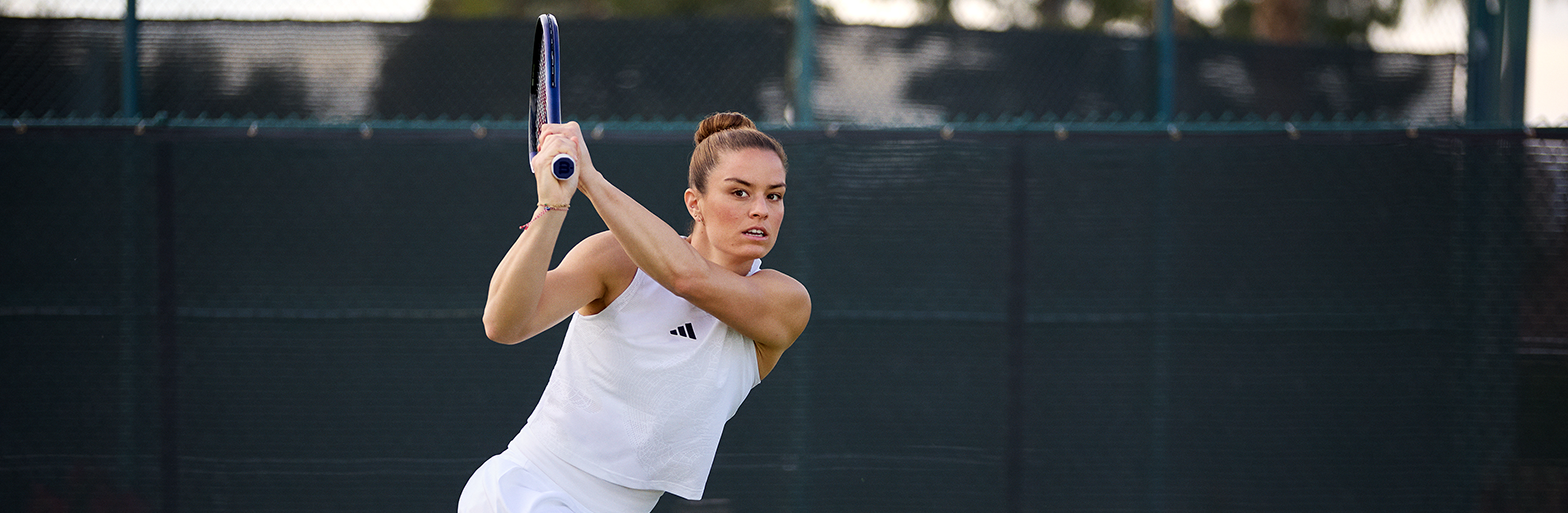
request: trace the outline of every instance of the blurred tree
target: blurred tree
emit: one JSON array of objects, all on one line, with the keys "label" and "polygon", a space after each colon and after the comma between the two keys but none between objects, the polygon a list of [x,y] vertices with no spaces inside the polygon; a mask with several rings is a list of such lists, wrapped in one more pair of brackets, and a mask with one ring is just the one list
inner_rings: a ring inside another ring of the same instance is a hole
[{"label": "blurred tree", "polygon": [[[1178,11],[1177,32],[1185,35],[1257,40],[1290,45],[1298,44],[1365,45],[1368,31],[1375,26],[1391,27],[1397,24],[1405,0],[1226,0],[1218,26],[1206,26]],[[986,0],[1002,13],[1017,12],[1013,7],[1020,2],[1033,3],[1032,20],[1017,17],[1011,25],[1029,28],[1048,28],[1102,31],[1114,24],[1150,29],[1156,0]],[[924,8],[927,24],[953,24],[952,0],[918,0]],[[1427,0],[1433,2],[1451,0]]]},{"label": "blurred tree", "polygon": [[1397,25],[1403,5],[1403,0],[1231,0],[1222,12],[1222,20],[1217,32],[1228,37],[1259,40],[1283,44],[1317,43],[1365,46],[1368,32],[1373,26],[1392,27]]},{"label": "blurred tree", "polygon": [[644,18],[667,17],[761,17],[787,14],[794,3],[790,0],[431,0],[428,16],[432,18],[457,19],[488,18],[532,18],[541,13],[551,13],[561,18]]},{"label": "blurred tree", "polygon": [[[1368,32],[1373,26],[1394,27],[1406,0],[1220,0],[1226,2],[1217,26],[1207,26],[1178,11],[1177,32],[1189,36],[1255,40],[1287,45],[1317,44],[1365,46]],[[428,17],[451,19],[492,18],[531,18],[546,11],[563,18],[750,17],[789,16],[794,0],[431,0]],[[981,0],[989,3],[1000,16],[1010,17],[1005,26],[1075,30],[1104,31],[1109,27],[1148,31],[1152,21],[1156,0]],[[954,0],[914,0],[922,12],[922,25],[956,25],[953,9]],[[831,3],[818,0],[821,15],[832,20]],[[1456,0],[1425,0],[1430,3]]]}]

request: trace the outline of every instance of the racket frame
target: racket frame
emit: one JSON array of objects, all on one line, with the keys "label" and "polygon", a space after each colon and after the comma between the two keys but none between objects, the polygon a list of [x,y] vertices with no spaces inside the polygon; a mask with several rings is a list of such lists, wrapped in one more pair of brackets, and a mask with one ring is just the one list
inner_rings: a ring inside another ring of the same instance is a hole
[{"label": "racket frame", "polygon": [[[559,39],[557,22],[552,14],[541,14],[538,19],[533,45],[531,82],[529,92],[529,118],[530,127],[528,138],[530,160],[538,154],[540,125],[544,123],[555,124],[561,123],[561,110],[559,92]],[[552,159],[550,167],[553,175],[562,180],[568,179],[575,171],[575,162],[569,155],[561,154]]]}]

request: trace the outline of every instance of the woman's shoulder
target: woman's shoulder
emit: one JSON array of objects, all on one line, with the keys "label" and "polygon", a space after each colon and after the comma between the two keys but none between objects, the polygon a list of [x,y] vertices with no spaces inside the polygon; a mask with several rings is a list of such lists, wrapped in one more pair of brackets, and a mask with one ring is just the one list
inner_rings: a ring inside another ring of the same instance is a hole
[{"label": "woman's shoulder", "polygon": [[605,230],[589,236],[585,238],[577,244],[576,248],[581,249],[585,249],[593,251],[597,254],[605,254],[611,252],[618,254],[624,257],[625,252],[620,243],[610,231]]},{"label": "woman's shoulder", "polygon": [[572,256],[590,261],[606,275],[617,276],[625,275],[629,277],[636,271],[637,267],[620,243],[612,233],[606,230],[589,236],[580,241],[570,252],[578,254]]},{"label": "woman's shoulder", "polygon": [[784,292],[803,295],[809,298],[809,293],[804,285],[797,280],[782,272],[771,269],[760,269],[748,277],[765,280],[776,284],[782,288]]}]

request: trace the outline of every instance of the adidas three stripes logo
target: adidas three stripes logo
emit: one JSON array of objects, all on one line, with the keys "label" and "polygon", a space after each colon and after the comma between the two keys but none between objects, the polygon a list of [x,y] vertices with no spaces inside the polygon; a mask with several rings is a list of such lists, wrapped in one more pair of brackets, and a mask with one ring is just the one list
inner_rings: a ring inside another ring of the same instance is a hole
[{"label": "adidas three stripes logo", "polygon": [[669,334],[673,335],[685,337],[695,340],[697,339],[694,328],[690,322],[676,328],[677,329],[670,330]]}]

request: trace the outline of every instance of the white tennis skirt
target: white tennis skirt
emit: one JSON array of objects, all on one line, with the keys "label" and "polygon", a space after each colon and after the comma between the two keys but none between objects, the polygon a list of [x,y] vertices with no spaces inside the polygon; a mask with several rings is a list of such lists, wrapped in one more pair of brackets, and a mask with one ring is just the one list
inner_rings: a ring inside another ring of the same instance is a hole
[{"label": "white tennis skirt", "polygon": [[[653,508],[662,492],[630,489],[609,483],[587,474],[561,460],[541,461],[515,448],[511,448],[489,459],[475,471],[463,489],[458,505],[458,513],[602,513],[647,512]],[[585,503],[595,505],[592,510]]]},{"label": "white tennis skirt", "polygon": [[473,474],[461,493],[458,504],[458,513],[593,513],[574,499],[541,472],[538,467],[518,454],[503,453],[490,458]]}]

